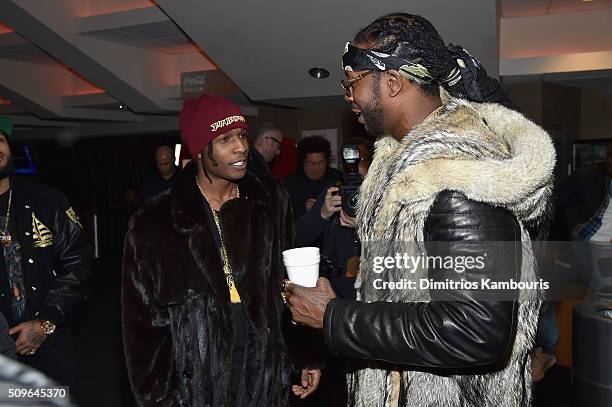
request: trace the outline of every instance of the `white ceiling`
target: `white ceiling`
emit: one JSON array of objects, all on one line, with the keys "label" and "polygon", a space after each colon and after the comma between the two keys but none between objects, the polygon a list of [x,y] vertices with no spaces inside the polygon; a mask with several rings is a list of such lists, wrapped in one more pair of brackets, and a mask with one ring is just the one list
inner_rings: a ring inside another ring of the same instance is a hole
[{"label": "white ceiling", "polygon": [[505,18],[543,15],[552,14],[571,13],[603,9],[612,7],[612,0],[594,0],[590,1],[574,0],[501,0],[501,16]]},{"label": "white ceiling", "polygon": [[[381,0],[370,2],[312,0],[307,2],[272,0],[230,3],[226,0],[54,0],[52,4],[38,0],[0,0],[0,114],[12,115],[19,126],[71,127],[71,132],[93,135],[132,132],[166,131],[176,129],[178,112],[181,106],[179,81],[182,72],[212,71],[211,78],[228,76],[244,92],[236,100],[255,114],[254,104],[263,103],[306,108],[342,105],[340,55],[344,44],[361,28],[380,16],[391,12],[402,11],[425,16],[435,25],[446,41],[461,44],[478,57],[490,73],[497,74],[499,48],[497,2],[485,0]],[[612,0],[581,1],[577,0],[501,0],[501,15],[506,18],[581,11],[612,7]],[[324,67],[331,73],[329,79],[317,80],[308,76],[308,69],[315,66]],[[215,86],[215,91],[235,95],[234,84]]]},{"label": "white ceiling", "polygon": [[[306,2],[267,0],[240,3],[238,7],[227,7],[227,1],[211,0],[204,2],[200,0],[156,0],[157,5],[188,35],[254,100],[276,101],[291,98],[301,98],[325,96],[339,96],[343,93],[338,83],[343,76],[340,58],[346,41],[350,41],[358,30],[384,14],[400,11],[426,16],[438,29],[445,40],[463,45],[476,55],[491,72],[496,75],[498,47],[495,2],[478,0],[449,1],[445,0],[414,0],[410,1],[382,0],[367,3],[344,0],[313,0]],[[307,74],[311,67],[324,67],[331,75],[323,80],[314,79]],[[465,28],[478,26],[478,30]]]}]

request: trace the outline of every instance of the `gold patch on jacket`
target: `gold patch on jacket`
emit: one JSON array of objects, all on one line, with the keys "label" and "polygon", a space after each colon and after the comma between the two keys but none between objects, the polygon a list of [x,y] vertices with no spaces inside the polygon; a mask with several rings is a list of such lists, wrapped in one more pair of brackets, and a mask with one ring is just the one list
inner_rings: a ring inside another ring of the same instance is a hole
[{"label": "gold patch on jacket", "polygon": [[36,217],[34,212],[32,212],[32,222],[34,246],[36,248],[42,248],[50,246],[53,244],[53,235],[49,228],[40,221]]},{"label": "gold patch on jacket", "polygon": [[72,222],[76,224],[82,229],[83,229],[83,227],[78,216],[72,207],[71,207],[67,209],[65,213]]}]

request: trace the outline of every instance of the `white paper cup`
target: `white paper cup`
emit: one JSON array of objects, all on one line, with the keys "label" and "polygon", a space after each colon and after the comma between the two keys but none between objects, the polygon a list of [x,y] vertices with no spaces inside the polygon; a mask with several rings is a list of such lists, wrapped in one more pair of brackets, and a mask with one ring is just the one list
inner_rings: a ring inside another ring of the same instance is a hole
[{"label": "white paper cup", "polygon": [[305,247],[283,251],[283,259],[287,272],[289,280],[294,283],[306,287],[315,287],[319,274],[320,253],[318,247]]}]

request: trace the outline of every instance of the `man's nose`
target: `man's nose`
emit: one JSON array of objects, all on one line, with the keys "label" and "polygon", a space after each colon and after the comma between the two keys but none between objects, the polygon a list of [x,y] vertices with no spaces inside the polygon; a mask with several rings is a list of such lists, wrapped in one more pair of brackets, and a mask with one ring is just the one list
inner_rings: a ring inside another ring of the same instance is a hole
[{"label": "man's nose", "polygon": [[234,151],[237,153],[244,153],[247,151],[248,145],[246,140],[238,140],[236,144],[235,142],[235,147]]}]

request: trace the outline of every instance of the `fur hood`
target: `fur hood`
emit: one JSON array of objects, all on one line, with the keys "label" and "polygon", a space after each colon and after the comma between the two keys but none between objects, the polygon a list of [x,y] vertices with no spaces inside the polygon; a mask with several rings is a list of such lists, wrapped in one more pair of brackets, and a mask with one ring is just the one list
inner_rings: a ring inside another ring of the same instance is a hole
[{"label": "fur hood", "polygon": [[[400,143],[388,135],[377,141],[373,163],[362,186],[360,195],[378,199],[359,199],[358,218],[361,226],[360,237],[365,240],[385,238],[399,206],[433,200],[440,191],[453,190],[461,192],[473,200],[503,207],[511,211],[530,230],[539,229],[548,209],[542,202],[548,202],[552,191],[552,175],[555,164],[555,151],[549,136],[543,129],[516,112],[495,104],[479,104],[457,99],[452,99],[437,112],[415,128]],[[373,224],[366,220],[377,219]]]}]

